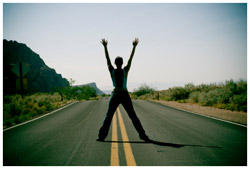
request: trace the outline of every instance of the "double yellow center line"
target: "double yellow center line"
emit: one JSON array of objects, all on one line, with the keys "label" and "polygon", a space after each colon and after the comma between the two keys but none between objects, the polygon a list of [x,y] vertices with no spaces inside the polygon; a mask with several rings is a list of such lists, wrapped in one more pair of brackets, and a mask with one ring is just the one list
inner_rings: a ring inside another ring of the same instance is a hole
[{"label": "double yellow center line", "polygon": [[[125,127],[121,113],[119,107],[117,109],[118,118],[120,126],[121,133],[123,142],[123,147],[124,149],[126,162],[127,166],[136,166],[136,164],[129,141]],[[119,166],[119,153],[118,142],[112,142],[111,149],[111,166]],[[112,131],[112,141],[118,141],[117,130],[117,126],[116,113],[113,118]]]}]

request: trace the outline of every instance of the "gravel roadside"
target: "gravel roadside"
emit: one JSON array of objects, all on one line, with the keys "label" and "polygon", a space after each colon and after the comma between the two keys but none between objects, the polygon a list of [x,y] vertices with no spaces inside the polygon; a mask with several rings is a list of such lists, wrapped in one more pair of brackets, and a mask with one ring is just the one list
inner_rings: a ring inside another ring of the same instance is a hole
[{"label": "gravel roadside", "polygon": [[172,101],[166,101],[150,100],[150,101],[163,104],[168,106],[171,107],[188,111],[200,114],[214,117],[225,120],[242,124],[247,125],[247,113],[245,112],[240,112],[227,110],[215,108],[213,107],[201,106],[196,104],[184,103],[180,103]]}]

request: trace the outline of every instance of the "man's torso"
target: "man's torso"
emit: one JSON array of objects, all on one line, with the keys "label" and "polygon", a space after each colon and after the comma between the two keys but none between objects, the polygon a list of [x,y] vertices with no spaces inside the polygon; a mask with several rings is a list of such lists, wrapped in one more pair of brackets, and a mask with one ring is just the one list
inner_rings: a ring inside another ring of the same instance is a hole
[{"label": "man's torso", "polygon": [[111,76],[114,88],[114,91],[127,91],[127,77],[128,73],[126,67],[122,69],[115,69],[112,67],[113,68],[109,68],[109,69]]}]

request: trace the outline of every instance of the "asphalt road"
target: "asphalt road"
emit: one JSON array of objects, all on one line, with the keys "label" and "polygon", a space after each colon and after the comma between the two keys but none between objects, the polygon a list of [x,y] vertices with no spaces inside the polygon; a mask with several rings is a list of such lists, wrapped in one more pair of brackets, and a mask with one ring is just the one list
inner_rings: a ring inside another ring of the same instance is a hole
[{"label": "asphalt road", "polygon": [[[134,164],[138,166],[247,166],[247,128],[178,110],[162,105],[146,101],[138,100],[133,101],[134,107],[139,118],[147,134],[153,141],[149,143],[140,140],[136,131],[122,106],[118,106],[122,117],[115,115],[116,120],[117,132],[117,140],[111,140],[114,132],[111,128],[116,125],[112,123],[108,136],[104,142],[96,142],[96,138],[107,108],[108,98],[103,98],[97,101],[78,102],[47,116],[23,125],[13,128],[9,130],[3,131],[3,166],[110,166],[113,159],[113,155],[111,160],[111,154],[117,153],[118,165],[125,166],[131,164],[133,155]],[[124,131],[120,130],[122,126],[120,117],[122,118],[128,138],[124,140]],[[129,156],[127,150],[131,151]]]}]

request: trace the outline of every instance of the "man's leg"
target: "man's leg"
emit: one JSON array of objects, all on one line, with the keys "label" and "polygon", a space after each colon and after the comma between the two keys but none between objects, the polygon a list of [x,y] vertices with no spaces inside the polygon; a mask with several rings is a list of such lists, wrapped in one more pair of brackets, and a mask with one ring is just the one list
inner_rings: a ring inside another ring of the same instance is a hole
[{"label": "man's leg", "polygon": [[137,116],[134,110],[132,102],[130,97],[128,93],[126,94],[124,94],[123,98],[122,96],[122,100],[121,102],[123,106],[127,112],[135,128],[139,134],[139,137],[144,140],[147,140],[148,142],[149,139],[145,133],[145,132],[142,126],[140,121]]},{"label": "man's leg", "polygon": [[108,134],[108,133],[112,119],[115,112],[120,102],[119,103],[119,99],[115,93],[112,93],[111,97],[109,101],[107,112],[105,117],[103,121],[102,127],[100,128],[98,136],[97,141],[103,141],[106,137]]}]

